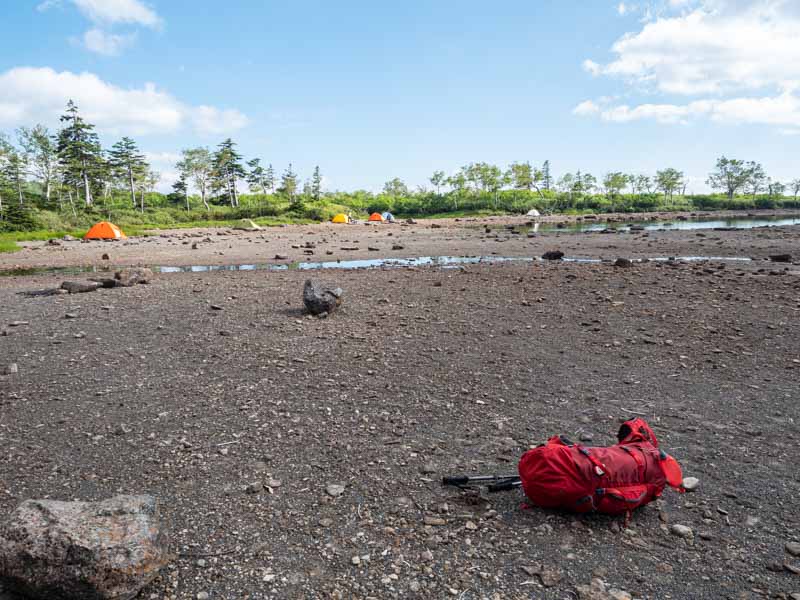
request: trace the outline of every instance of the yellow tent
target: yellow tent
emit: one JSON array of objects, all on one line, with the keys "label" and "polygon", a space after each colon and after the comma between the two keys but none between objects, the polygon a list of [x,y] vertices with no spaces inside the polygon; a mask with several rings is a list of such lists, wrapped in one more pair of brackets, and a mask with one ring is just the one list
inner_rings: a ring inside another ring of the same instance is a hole
[{"label": "yellow tent", "polygon": [[349,218],[346,214],[341,213],[334,216],[331,221],[333,223],[345,223],[343,224],[349,223]]}]

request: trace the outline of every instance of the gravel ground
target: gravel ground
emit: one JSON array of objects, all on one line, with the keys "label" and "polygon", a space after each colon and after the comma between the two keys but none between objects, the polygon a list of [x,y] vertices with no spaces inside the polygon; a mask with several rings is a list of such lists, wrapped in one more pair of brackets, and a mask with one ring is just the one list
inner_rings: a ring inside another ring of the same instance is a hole
[{"label": "gravel ground", "polygon": [[[789,598],[800,591],[800,576],[789,571],[800,562],[785,551],[786,543],[800,542],[800,470],[797,465],[800,356],[800,266],[758,263],[642,264],[629,268],[561,263],[328,272],[226,272],[162,275],[149,285],[68,296],[25,298],[17,292],[59,284],[54,275],[0,279],[0,369],[15,362],[19,373],[0,377],[0,516],[28,498],[95,500],[122,493],[152,493],[162,502],[178,558],[140,597],[185,599],[296,598],[626,598],[622,591],[591,596],[585,588],[594,577],[639,599]],[[488,495],[441,487],[440,476],[461,473],[513,473],[520,454],[556,432],[592,439],[597,446],[612,443],[620,421],[637,414],[649,419],[663,445],[701,485],[683,496],[666,490],[663,499],[636,512],[626,529],[623,519],[523,509],[519,492]],[[754,256],[797,251],[800,230],[637,235],[566,235],[507,241],[527,250],[613,245],[612,256],[680,249],[686,254],[707,254],[710,246]],[[302,312],[301,289],[308,275],[345,288],[343,307],[328,319],[309,318]],[[454,226],[439,237],[469,235],[481,254],[490,254],[497,242]],[[691,527],[691,538],[674,535],[672,525]],[[234,254],[248,242],[230,236]]]},{"label": "gravel ground", "polygon": [[[703,255],[708,256],[751,256],[762,258],[791,250],[796,239],[789,229],[764,228],[742,231],[663,231],[605,234],[543,233],[528,237],[526,226],[531,220],[524,217],[493,217],[480,219],[445,219],[407,224],[334,225],[330,223],[272,228],[251,232],[226,229],[192,229],[165,231],[149,237],[133,238],[125,241],[63,242],[59,245],[27,241],[20,252],[0,254],[0,269],[80,266],[100,269],[123,266],[166,266],[264,264],[384,258],[403,258],[425,256],[540,256],[547,251],[558,247],[569,256],[614,258],[618,256],[642,257]],[[653,220],[665,216],[654,213],[643,215],[609,215],[610,220]],[[575,217],[547,217],[538,220],[544,223],[573,222]],[[783,211],[760,211],[757,216],[790,216]],[[744,216],[748,213],[714,213],[713,218]],[[666,217],[673,220],[690,215],[672,214]]]}]

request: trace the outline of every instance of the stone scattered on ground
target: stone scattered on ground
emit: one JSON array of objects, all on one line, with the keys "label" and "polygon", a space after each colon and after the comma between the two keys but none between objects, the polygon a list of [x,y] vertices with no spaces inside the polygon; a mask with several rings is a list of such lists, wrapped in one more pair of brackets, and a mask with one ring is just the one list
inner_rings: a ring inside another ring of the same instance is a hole
[{"label": "stone scattered on ground", "polygon": [[685,477],[682,482],[683,488],[687,491],[693,491],[697,490],[700,485],[700,479],[693,477]]},{"label": "stone scattered on ground", "polygon": [[630,259],[626,258],[617,258],[614,263],[614,266],[622,268],[630,268],[633,266],[633,262]]},{"label": "stone scattered on ground", "polygon": [[785,546],[786,552],[792,556],[796,557],[800,557],[800,543],[794,542],[787,542]]},{"label": "stone scattered on ground", "polygon": [[791,254],[785,253],[787,254],[780,254],[770,255],[769,258],[772,262],[787,263],[792,262],[792,258]]},{"label": "stone scattered on ground", "polygon": [[167,549],[167,536],[160,521],[159,508],[155,499],[147,496],[118,496],[102,502],[63,502],[51,500],[29,500],[21,504],[0,527],[0,581],[8,591],[38,600],[51,600],[55,598],[109,600],[128,600],[134,598],[172,559]]},{"label": "stone scattered on ground", "polygon": [[333,497],[337,497],[341,496],[344,492],[345,488],[343,485],[335,484],[330,484],[326,486],[326,492],[329,496]]},{"label": "stone scattered on ground", "polygon": [[60,288],[65,290],[70,294],[86,293],[95,291],[101,286],[97,282],[89,281],[66,281],[61,284]]},{"label": "stone scattered on ground", "polygon": [[563,252],[559,250],[552,250],[546,252],[542,255],[542,259],[545,260],[555,261],[562,260],[564,256]]},{"label": "stone scattered on ground", "polygon": [[152,281],[154,275],[151,269],[142,267],[132,267],[117,271],[114,276],[120,287],[130,287],[139,284],[146,284]]},{"label": "stone scattered on ground", "polygon": [[303,301],[308,312],[314,315],[329,314],[333,313],[340,304],[343,292],[340,288],[331,288],[325,287],[321,284],[312,280],[307,280],[304,285],[303,294]]},{"label": "stone scattered on ground", "polygon": [[672,534],[685,539],[691,539],[695,536],[692,528],[681,524],[674,524],[669,528]]}]

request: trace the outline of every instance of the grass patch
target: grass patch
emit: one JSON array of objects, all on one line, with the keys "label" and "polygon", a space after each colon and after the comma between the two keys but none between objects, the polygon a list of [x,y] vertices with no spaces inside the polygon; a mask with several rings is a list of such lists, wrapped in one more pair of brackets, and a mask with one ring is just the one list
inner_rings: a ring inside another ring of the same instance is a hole
[{"label": "grass patch", "polygon": [[0,253],[6,253],[15,252],[21,249],[13,240],[8,240],[0,239]]}]

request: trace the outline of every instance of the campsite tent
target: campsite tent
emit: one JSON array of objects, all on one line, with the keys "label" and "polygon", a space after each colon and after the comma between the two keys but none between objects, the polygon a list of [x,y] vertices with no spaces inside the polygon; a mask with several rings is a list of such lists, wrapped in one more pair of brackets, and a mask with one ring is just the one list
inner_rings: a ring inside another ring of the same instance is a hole
[{"label": "campsite tent", "polygon": [[119,227],[112,223],[103,221],[98,223],[91,227],[84,237],[87,240],[106,240],[127,239],[127,237]]},{"label": "campsite tent", "polygon": [[336,223],[345,224],[349,223],[350,220],[348,216],[342,213],[339,213],[334,216],[331,220],[332,223]]},{"label": "campsite tent", "polygon": [[384,212],[382,215],[383,219],[388,222],[394,222],[395,219],[391,212]]},{"label": "campsite tent", "polygon": [[540,212],[536,209],[531,209],[527,214],[526,216],[532,217],[536,217],[540,216]]},{"label": "campsite tent", "polygon": [[370,215],[369,220],[371,222],[384,222],[385,220],[383,216],[379,213],[378,214],[377,212]]}]

